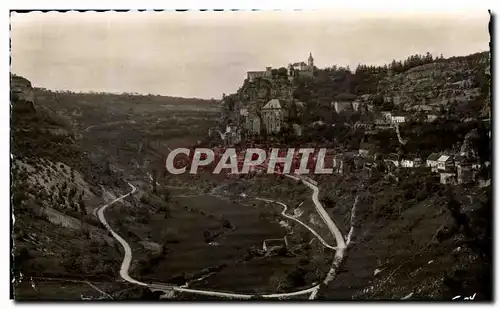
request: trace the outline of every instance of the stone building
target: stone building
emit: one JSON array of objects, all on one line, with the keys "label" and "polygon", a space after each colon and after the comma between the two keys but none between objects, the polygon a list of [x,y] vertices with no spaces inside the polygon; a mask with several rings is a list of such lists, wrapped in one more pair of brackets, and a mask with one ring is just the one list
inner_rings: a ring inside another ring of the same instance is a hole
[{"label": "stone building", "polygon": [[416,168],[421,166],[422,162],[423,161],[419,158],[415,158],[411,159],[402,159],[401,162],[401,167],[406,168]]},{"label": "stone building", "polygon": [[266,70],[264,71],[248,71],[247,74],[247,78],[249,81],[253,81],[257,78],[268,78],[268,79],[272,78],[272,67],[266,67]]},{"label": "stone building", "polygon": [[[313,77],[314,71],[314,60],[311,53],[310,54],[307,63],[303,62],[290,63],[288,66],[288,72],[289,80],[296,76],[300,76]],[[272,79],[273,75],[272,74],[273,67],[266,67],[266,71],[247,71],[247,79],[251,82],[257,78]]]},{"label": "stone building", "polygon": [[469,158],[461,156],[456,159],[455,165],[457,172],[457,180],[458,184],[468,184],[473,182],[478,170],[478,164],[473,158]]},{"label": "stone building", "polygon": [[286,236],[282,237],[284,238],[276,239],[267,239],[263,241],[263,249],[265,252],[269,252],[273,250],[284,248],[287,248],[288,246],[288,241]]},{"label": "stone building", "polygon": [[356,100],[352,102],[352,108],[355,112],[359,112],[361,110],[361,106],[362,106],[361,102],[357,100]]},{"label": "stone building", "polygon": [[336,113],[339,113],[343,111],[351,110],[353,109],[353,105],[352,102],[348,101],[334,101],[332,104],[335,109]]},{"label": "stone building", "polygon": [[443,184],[448,185],[452,185],[456,183],[456,174],[450,171],[442,171],[444,172],[440,172],[440,183]]},{"label": "stone building", "polygon": [[289,77],[294,78],[292,77],[298,76],[313,77],[314,73],[314,60],[311,53],[310,54],[307,63],[303,62],[290,63],[288,66],[288,71]]},{"label": "stone building", "polygon": [[285,115],[285,111],[284,107],[281,102],[277,99],[272,99],[263,107],[261,111],[262,117],[266,131],[266,133],[271,134],[276,134],[280,132],[284,126]]},{"label": "stone building", "polygon": [[432,171],[436,171],[437,169],[438,163],[438,159],[442,156],[438,153],[433,153],[427,158],[426,162],[426,166],[431,168]]},{"label": "stone building", "polygon": [[472,164],[467,163],[463,162],[465,163],[461,163],[457,164],[457,176],[458,184],[465,184],[472,183],[473,181],[473,175]]},{"label": "stone building", "polygon": [[453,161],[451,157],[446,155],[441,155],[437,161],[437,169],[439,170],[443,170],[443,171],[453,167]]},{"label": "stone building", "polygon": [[245,129],[248,135],[260,135],[261,131],[261,122],[260,117],[256,114],[252,114],[245,118]]},{"label": "stone building", "polygon": [[404,116],[391,116],[390,119],[391,123],[395,124],[398,123],[402,123],[406,122],[406,117]]}]

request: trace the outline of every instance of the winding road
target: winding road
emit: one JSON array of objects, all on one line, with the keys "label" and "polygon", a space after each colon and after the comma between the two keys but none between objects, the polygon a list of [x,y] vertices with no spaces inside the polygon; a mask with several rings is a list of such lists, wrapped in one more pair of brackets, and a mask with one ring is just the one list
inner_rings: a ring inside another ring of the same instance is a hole
[{"label": "winding road", "polygon": [[[109,203],[102,206],[97,210],[97,216],[101,222],[112,235],[122,246],[124,250],[124,257],[120,269],[120,276],[126,281],[133,284],[148,287],[153,290],[158,290],[166,292],[170,292],[174,291],[202,295],[221,297],[236,299],[267,298],[277,298],[279,299],[308,294],[310,293],[309,299],[314,299],[318,292],[320,284],[315,285],[307,289],[297,291],[288,293],[281,293],[262,295],[257,295],[233,293],[194,289],[164,284],[152,284],[139,281],[130,277],[129,272],[132,259],[132,251],[130,245],[119,235],[112,229],[106,220],[104,214],[106,208],[119,201],[133,194],[137,191],[136,187],[128,183],[132,190],[128,193],[115,199]],[[269,199],[257,198],[259,200],[280,204],[283,208],[282,215],[287,218],[295,221],[307,228],[325,247],[336,250],[336,254],[332,266],[323,282],[325,284],[332,280],[339,265],[342,260],[346,246],[345,240],[340,231],[333,221],[329,216],[319,201],[319,190],[316,184],[310,180],[289,175],[284,175],[295,180],[300,180],[307,186],[313,190],[312,199],[318,212],[336,239],[337,245],[336,247],[329,245],[318,233],[301,221],[294,217],[286,214],[288,206],[283,203]]]},{"label": "winding road", "polygon": [[132,251],[130,245],[119,235],[114,231],[112,229],[106,220],[104,214],[105,209],[111,205],[117,202],[122,200],[137,191],[136,187],[129,183],[128,184],[132,189],[132,191],[122,196],[117,198],[111,202],[100,207],[97,212],[98,217],[101,222],[112,235],[115,239],[119,241],[125,251],[124,256],[120,269],[120,275],[124,280],[133,284],[144,286],[148,286],[148,284],[138,281],[134,279],[129,276],[129,270],[131,262],[132,256]]},{"label": "winding road", "polygon": [[289,219],[297,222],[303,226],[311,232],[325,247],[336,250],[338,248],[328,244],[317,232],[307,225],[293,216],[286,214],[288,207],[287,205],[281,202],[263,198],[258,198],[258,197],[255,199],[271,203],[276,203],[282,206],[283,206],[283,211],[282,209],[281,215]]},{"label": "winding road", "polygon": [[[313,190],[312,199],[317,210],[323,220],[329,229],[331,233],[335,236],[337,245],[336,253],[330,269],[326,277],[323,282],[324,285],[328,285],[329,282],[333,280],[338,269],[343,259],[345,250],[347,247],[345,240],[342,234],[336,225],[330,217],[319,201],[319,189],[316,184],[309,179],[304,179],[304,177],[299,178],[299,177],[287,174],[286,177],[299,181],[300,180],[304,184]],[[319,288],[311,293],[310,299],[314,299],[319,291]]]}]

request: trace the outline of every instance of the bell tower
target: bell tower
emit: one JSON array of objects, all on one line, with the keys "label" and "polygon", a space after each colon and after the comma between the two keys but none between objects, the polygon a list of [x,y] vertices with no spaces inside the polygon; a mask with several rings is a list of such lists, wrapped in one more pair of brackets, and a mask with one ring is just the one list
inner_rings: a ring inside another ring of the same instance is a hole
[{"label": "bell tower", "polygon": [[314,66],[314,60],[311,53],[310,54],[308,60],[308,64],[309,68],[313,68]]}]

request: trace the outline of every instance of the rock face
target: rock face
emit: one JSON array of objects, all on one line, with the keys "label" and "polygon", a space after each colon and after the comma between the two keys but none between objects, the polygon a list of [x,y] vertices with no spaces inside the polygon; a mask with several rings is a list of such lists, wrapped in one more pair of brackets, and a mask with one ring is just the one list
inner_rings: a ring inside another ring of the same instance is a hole
[{"label": "rock face", "polygon": [[[422,117],[430,116],[429,122],[437,115],[449,110],[451,115],[455,109],[468,117],[479,109],[481,113],[480,117],[489,117],[491,109],[491,101],[488,95],[490,56],[488,52],[481,52],[466,56],[430,59],[428,63],[415,66],[405,65],[406,69],[397,69],[394,64],[379,70],[352,72],[328,68],[318,71],[318,75],[305,83],[278,77],[246,80],[237,92],[226,97],[222,103],[221,123],[238,123],[239,111],[242,106],[246,114],[260,116],[258,111],[273,98],[285,102],[301,101],[306,103],[308,114],[321,118],[330,112],[334,106],[337,114],[344,110],[343,106],[366,115],[376,112],[382,108],[386,110],[394,110],[414,116],[416,111],[423,111],[417,114]],[[340,99],[340,95],[353,97],[348,100]]]},{"label": "rock face", "polygon": [[28,112],[35,112],[36,110],[34,102],[34,92],[30,81],[22,77],[12,74],[11,75],[11,100],[12,108],[17,111]]},{"label": "rock face", "polygon": [[475,76],[479,74],[483,74],[488,62],[488,53],[480,53],[471,57],[463,58],[463,57],[447,59],[426,64],[410,69],[404,72],[387,77],[379,82],[378,86],[378,90],[383,96],[386,101],[391,101],[396,105],[402,105],[406,109],[416,105],[423,105],[431,107],[437,107],[453,102],[465,102],[473,100],[480,96],[481,90]]},{"label": "rock face", "polygon": [[464,141],[461,147],[460,153],[462,157],[463,156],[470,158],[476,158],[478,155],[477,151],[478,145],[480,141],[480,135],[478,130],[477,128],[472,130],[465,135]]},{"label": "rock face", "polygon": [[238,119],[240,118],[240,111],[243,107],[250,115],[256,115],[265,104],[272,99],[277,99],[281,101],[289,101],[293,100],[293,92],[294,88],[289,80],[285,78],[265,79],[260,79],[258,78],[253,81],[245,80],[244,84],[240,87],[236,93],[224,97],[221,106],[221,123],[238,123]]}]

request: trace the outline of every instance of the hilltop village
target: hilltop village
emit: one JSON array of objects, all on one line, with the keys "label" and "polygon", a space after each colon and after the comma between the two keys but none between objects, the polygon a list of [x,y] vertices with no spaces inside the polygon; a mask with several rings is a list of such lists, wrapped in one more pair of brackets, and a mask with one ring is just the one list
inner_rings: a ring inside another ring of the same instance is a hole
[{"label": "hilltop village", "polygon": [[378,67],[359,65],[353,73],[348,67],[316,68],[311,52],[306,62],[289,63],[287,67],[276,68],[268,67],[262,71],[249,71],[242,85],[235,94],[223,95],[219,134],[210,133],[213,140],[219,140],[219,144],[225,146],[263,145],[272,146],[330,147],[336,150],[331,155],[337,172],[342,175],[356,166],[371,169],[378,162],[383,162],[383,169],[389,174],[400,169],[428,168],[432,173],[438,173],[441,184],[468,184],[489,179],[485,170],[489,169],[491,159],[489,155],[491,131],[490,126],[491,101],[489,93],[490,59],[489,53],[484,52],[467,56],[445,59],[441,56],[436,58],[429,54],[411,56],[405,60]]}]

